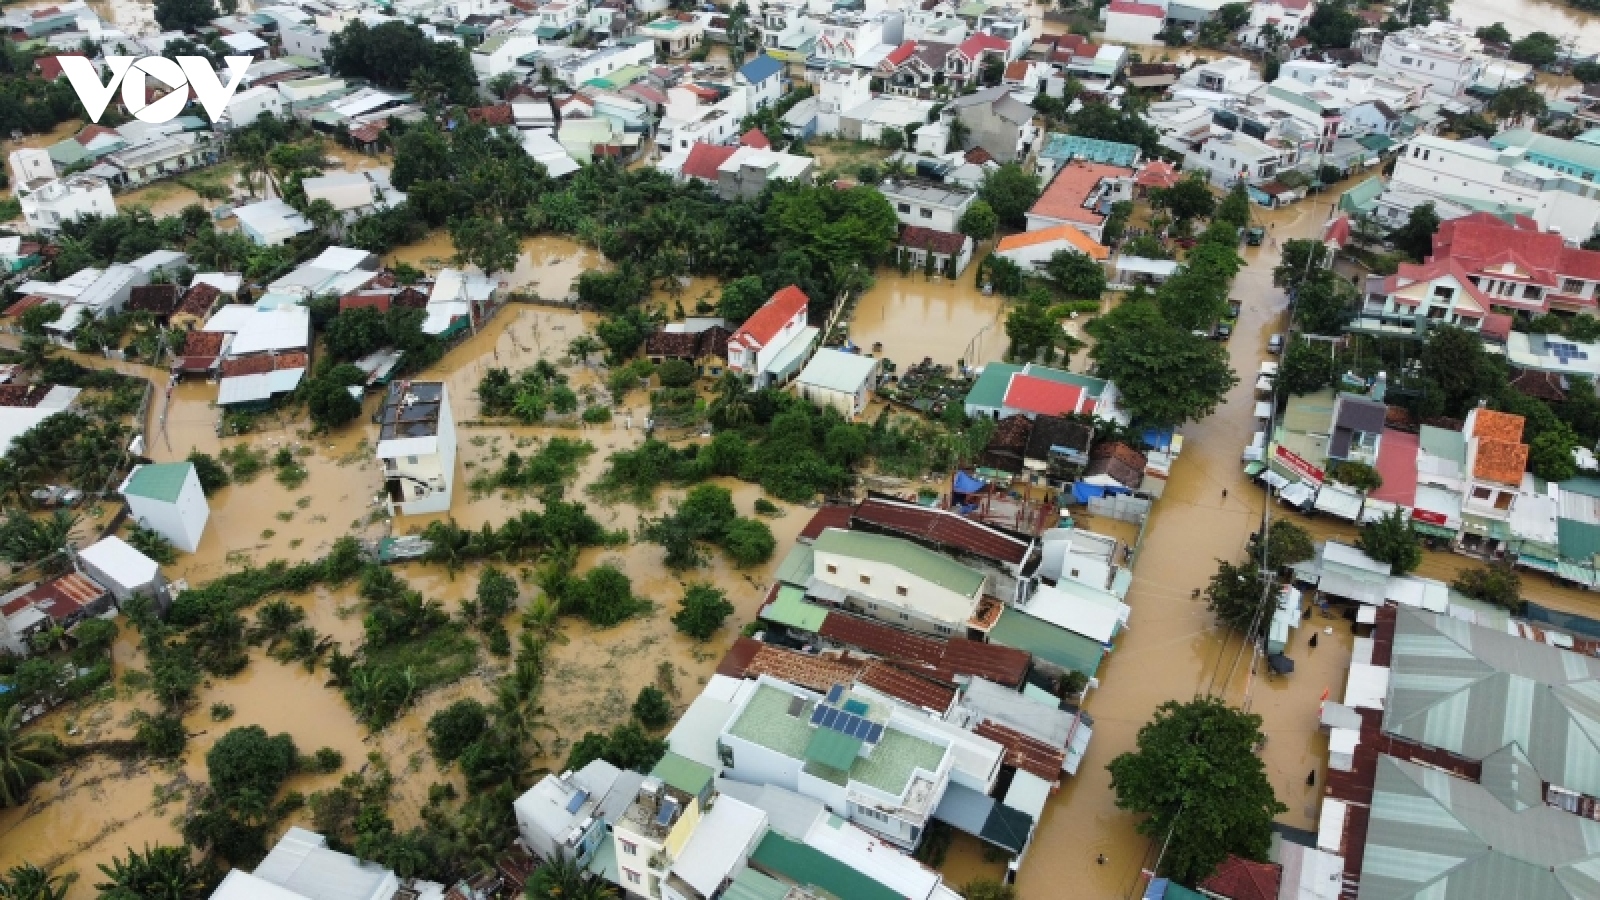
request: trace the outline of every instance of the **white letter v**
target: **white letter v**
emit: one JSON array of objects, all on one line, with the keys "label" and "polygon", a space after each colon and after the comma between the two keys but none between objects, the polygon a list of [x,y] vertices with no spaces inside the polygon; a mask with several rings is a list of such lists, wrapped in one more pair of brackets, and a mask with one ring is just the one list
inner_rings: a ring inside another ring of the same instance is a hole
[{"label": "white letter v", "polygon": [[58,56],[57,59],[84,108],[90,121],[97,123],[134,61],[134,57],[120,56],[109,56],[105,58],[112,75],[109,83],[103,85],[93,62],[83,56]]}]

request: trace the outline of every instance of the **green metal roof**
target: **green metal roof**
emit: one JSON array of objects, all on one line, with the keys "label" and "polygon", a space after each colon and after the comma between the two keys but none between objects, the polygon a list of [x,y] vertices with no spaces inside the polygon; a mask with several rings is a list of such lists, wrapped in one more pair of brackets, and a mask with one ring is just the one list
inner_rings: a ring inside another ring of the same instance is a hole
[{"label": "green metal roof", "polygon": [[169,503],[176,502],[181,492],[189,473],[193,468],[193,464],[188,462],[144,465],[137,468],[128,482],[123,493]]},{"label": "green metal roof", "polygon": [[1026,651],[1039,658],[1062,668],[1078,672],[1093,678],[1105,654],[1104,647],[1098,642],[1050,624],[1020,611],[1007,607],[1002,613],[1000,618],[989,634],[990,643]]},{"label": "green metal roof", "polygon": [[998,408],[1002,406],[1004,397],[1011,375],[1021,371],[1023,366],[995,362],[987,364],[971,388],[965,400],[965,405],[972,406]]},{"label": "green metal roof", "polygon": [[715,772],[707,766],[669,750],[649,773],[669,786],[676,788],[691,796],[704,797],[707,786],[713,781]]},{"label": "green metal roof", "polygon": [[776,579],[782,583],[803,588],[814,572],[814,549],[810,544],[796,543],[780,564],[776,573]]},{"label": "green metal roof", "polygon": [[1527,129],[1514,129],[1502,132],[1490,138],[1490,144],[1496,148],[1519,147],[1526,148],[1528,154],[1549,157],[1582,168],[1600,171],[1600,147],[1588,143],[1572,141],[1538,133]]},{"label": "green metal roof", "polygon": [[1357,139],[1357,143],[1373,153],[1382,153],[1395,145],[1395,141],[1387,136],[1379,134],[1371,134]]},{"label": "green metal roof", "polygon": [[552,26],[542,26],[535,29],[535,34],[538,38],[546,40],[557,38],[565,32],[564,28]]},{"label": "green metal roof", "polygon": [[1140,154],[1140,149],[1135,145],[1061,133],[1050,133],[1044,147],[1040,152],[1041,156],[1057,160],[1068,160],[1074,157],[1081,157],[1091,162],[1133,167]]},{"label": "green metal roof", "polygon": [[1443,429],[1432,426],[1422,425],[1419,434],[1419,445],[1421,450],[1433,456],[1453,461],[1464,466],[1466,458],[1466,441],[1461,432]]},{"label": "green metal roof", "polygon": [[754,869],[744,868],[734,878],[722,896],[722,900],[784,900],[790,890],[790,886],[774,879]]},{"label": "green metal roof", "polygon": [[1576,493],[1591,497],[1600,498],[1600,478],[1584,475],[1579,475],[1559,483],[1560,491]]},{"label": "green metal roof", "polygon": [[982,590],[987,578],[984,574],[907,540],[880,535],[837,529],[826,529],[814,542],[813,547],[816,552],[868,560],[895,567],[964,596],[974,596]]},{"label": "green metal roof", "polygon": [[805,752],[806,761],[821,764],[840,771],[848,771],[858,757],[863,741],[859,738],[853,737],[832,729],[820,727],[814,730]]},{"label": "green metal roof", "polygon": [[760,868],[777,874],[799,885],[820,888],[835,897],[851,900],[903,900],[897,892],[829,855],[807,845],[789,839],[770,829],[751,855],[751,863]]},{"label": "green metal roof", "polygon": [[762,618],[775,624],[780,624],[796,630],[813,633],[818,632],[827,616],[827,610],[805,602],[804,591],[799,588],[785,584],[780,587],[777,597],[762,614]]},{"label": "green metal roof", "polygon": [[1339,208],[1344,211],[1356,212],[1368,209],[1371,205],[1383,192],[1386,187],[1382,177],[1374,176],[1355,185],[1343,194],[1339,201]]},{"label": "green metal roof", "polygon": [[1600,526],[1566,518],[1558,518],[1557,523],[1559,552],[1563,559],[1575,562],[1587,562],[1600,552]]}]

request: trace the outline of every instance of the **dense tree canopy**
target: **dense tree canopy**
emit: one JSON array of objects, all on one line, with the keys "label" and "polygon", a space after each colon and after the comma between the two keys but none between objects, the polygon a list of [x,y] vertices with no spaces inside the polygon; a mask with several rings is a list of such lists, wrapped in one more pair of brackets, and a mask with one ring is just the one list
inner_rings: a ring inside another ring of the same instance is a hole
[{"label": "dense tree canopy", "polygon": [[1155,303],[1129,298],[1109,313],[1088,324],[1087,330],[1098,339],[1091,352],[1105,375],[1115,381],[1122,392],[1122,402],[1137,420],[1154,424],[1174,425],[1209,415],[1238,380],[1228,364],[1225,349],[1217,343],[1198,337],[1164,319]]},{"label": "dense tree canopy", "polygon": [[212,0],[156,0],[154,7],[154,18],[163,31],[189,31],[201,25],[207,25],[220,14]]},{"label": "dense tree canopy", "polygon": [[1191,885],[1209,876],[1229,854],[1264,861],[1270,845],[1273,818],[1288,809],[1277,800],[1256,747],[1263,739],[1260,717],[1230,708],[1217,699],[1203,698],[1182,704],[1168,700],[1139,732],[1136,751],[1120,755],[1109,764],[1118,808],[1144,816],[1138,827],[1140,833],[1165,844],[1160,874]]},{"label": "dense tree canopy", "polygon": [[1025,224],[1025,213],[1031,208],[1041,192],[1040,178],[1015,163],[1008,163],[986,174],[979,193],[981,201],[987,204],[1000,224],[1019,228]]},{"label": "dense tree canopy", "polygon": [[1421,540],[1403,510],[1396,509],[1388,516],[1363,526],[1356,545],[1374,559],[1391,565],[1395,574],[1404,574],[1414,570],[1420,565],[1422,558]]},{"label": "dense tree canopy", "polygon": [[[380,87],[426,93],[416,89],[425,87],[437,97],[460,103],[470,103],[475,97],[477,80],[467,50],[458,43],[434,41],[410,22],[394,21],[371,27],[357,20],[333,36],[328,53],[329,66],[339,75],[368,78]],[[172,2],[193,3],[197,0],[168,0]]]}]

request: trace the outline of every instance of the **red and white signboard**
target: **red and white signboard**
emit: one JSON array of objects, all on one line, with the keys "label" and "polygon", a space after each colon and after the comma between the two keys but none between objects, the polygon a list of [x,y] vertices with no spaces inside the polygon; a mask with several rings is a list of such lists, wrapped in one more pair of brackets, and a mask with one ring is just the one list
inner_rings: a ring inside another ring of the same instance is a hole
[{"label": "red and white signboard", "polygon": [[1412,517],[1418,521],[1438,526],[1446,526],[1448,520],[1447,515],[1426,510],[1419,508],[1415,508],[1412,513]]},{"label": "red and white signboard", "polygon": [[1286,466],[1303,480],[1312,481],[1319,485],[1326,479],[1324,471],[1280,444],[1275,447],[1275,456],[1278,462]]}]

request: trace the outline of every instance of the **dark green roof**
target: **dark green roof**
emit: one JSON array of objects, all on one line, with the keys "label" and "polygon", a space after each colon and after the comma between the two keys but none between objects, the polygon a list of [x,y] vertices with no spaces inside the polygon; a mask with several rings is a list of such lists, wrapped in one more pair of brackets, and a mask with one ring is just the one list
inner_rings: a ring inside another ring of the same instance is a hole
[{"label": "dark green roof", "polygon": [[819,631],[827,615],[827,610],[806,602],[804,590],[784,583],[780,588],[776,599],[763,612],[761,616],[765,620],[802,631],[814,633]]},{"label": "dark green roof", "polygon": [[1066,630],[1012,608],[1007,607],[989,635],[990,643],[1026,651],[1044,661],[1065,669],[1077,671],[1089,677],[1094,677],[1106,651],[1099,642]]},{"label": "dark green roof", "polygon": [[193,465],[187,461],[181,463],[151,464],[138,467],[128,481],[123,493],[169,503],[176,502]]},{"label": "dark green roof", "polygon": [[694,797],[704,797],[706,788],[711,783],[715,774],[711,768],[669,750],[650,772],[651,776],[659,779],[664,783]]},{"label": "dark green roof", "polygon": [[862,744],[862,740],[832,729],[819,727],[814,731],[805,751],[805,758],[810,762],[815,762],[837,770],[848,772],[856,761]]},{"label": "dark green roof", "polygon": [[834,858],[807,845],[793,841],[770,829],[751,855],[751,864],[802,886],[815,886],[843,900],[903,900],[897,892]]},{"label": "dark green roof", "polygon": [[895,567],[963,596],[975,596],[987,582],[985,574],[905,539],[828,527],[812,544],[814,551],[858,559],[864,559]]},{"label": "dark green roof", "polygon": [[1034,823],[1032,817],[1026,813],[1009,807],[1002,803],[994,803],[991,808],[989,815],[982,828],[980,837],[987,842],[1007,849],[1015,853],[1020,852],[1026,845]]}]

